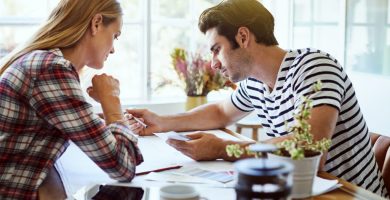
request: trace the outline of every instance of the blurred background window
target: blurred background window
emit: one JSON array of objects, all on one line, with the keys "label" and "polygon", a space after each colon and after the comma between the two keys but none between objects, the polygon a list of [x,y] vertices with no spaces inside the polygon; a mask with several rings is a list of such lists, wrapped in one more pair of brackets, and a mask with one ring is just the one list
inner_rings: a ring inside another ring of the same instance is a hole
[{"label": "blurred background window", "polygon": [[390,37],[389,33],[390,28],[389,19],[389,1],[385,0],[362,0],[358,1],[348,1],[347,7],[349,7],[347,14],[347,35],[346,39],[347,49],[346,54],[347,64],[352,70],[360,72],[375,74],[390,75]]},{"label": "blurred background window", "polygon": [[[93,75],[104,72],[113,75],[121,81],[121,97],[126,104],[131,104],[139,102],[177,102],[184,101],[185,94],[183,89],[174,85],[169,85],[163,88],[156,89],[158,85],[166,79],[173,79],[178,78],[172,67],[170,54],[175,47],[184,48],[193,52],[201,51],[205,54],[209,53],[202,33],[198,30],[197,23],[200,13],[205,9],[217,4],[219,0],[120,0],[124,11],[123,33],[115,44],[116,53],[110,56],[103,70],[97,71],[87,69],[82,72],[83,88],[88,86]],[[274,14],[276,24],[275,33],[282,48],[289,49],[313,47],[328,52],[338,59],[348,71],[384,77],[390,77],[390,27],[389,0],[262,0],[263,4]],[[0,58],[3,57],[19,44],[27,40],[30,36],[46,18],[59,0],[0,0]],[[221,91],[213,95],[224,97],[230,93]]]}]

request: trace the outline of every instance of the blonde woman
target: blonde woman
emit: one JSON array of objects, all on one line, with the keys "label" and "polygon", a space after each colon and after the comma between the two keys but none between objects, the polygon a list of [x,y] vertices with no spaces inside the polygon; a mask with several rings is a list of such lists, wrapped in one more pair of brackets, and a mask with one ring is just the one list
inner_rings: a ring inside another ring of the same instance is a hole
[{"label": "blonde woman", "polygon": [[121,35],[122,19],[122,13],[119,3],[114,0],[62,0],[52,12],[47,21],[38,31],[27,44],[4,60],[0,72],[0,199],[39,199],[38,190],[49,174],[55,172],[54,163],[68,147],[69,141],[73,142],[113,179],[121,181],[131,181],[135,174],[135,166],[144,161],[137,145],[137,139],[132,133],[132,128],[137,129],[138,125],[130,125],[131,121],[124,118],[119,98],[119,82],[112,77],[104,74],[95,76],[92,81],[92,87],[88,89],[89,95],[101,103],[105,122],[93,113],[92,106],[86,102],[79,84],[79,73],[85,65],[95,69],[101,69],[106,58],[115,51],[113,43]]}]

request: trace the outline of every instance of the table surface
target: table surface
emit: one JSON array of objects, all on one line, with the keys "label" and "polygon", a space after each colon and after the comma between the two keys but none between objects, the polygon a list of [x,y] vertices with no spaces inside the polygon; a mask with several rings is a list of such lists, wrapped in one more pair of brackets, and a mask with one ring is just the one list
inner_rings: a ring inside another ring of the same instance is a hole
[{"label": "table surface", "polygon": [[320,172],[319,171],[318,176],[323,178],[333,180],[338,179],[339,183],[341,183],[342,187],[321,195],[313,197],[312,199],[315,200],[326,200],[330,199],[347,200],[351,200],[364,199],[368,200],[385,199],[365,189],[346,181],[342,179],[340,179],[326,172]]},{"label": "table surface", "polygon": [[[74,145],[67,150],[57,164],[69,198],[77,191],[84,186],[104,183],[113,184],[118,184],[128,186],[139,186],[153,188],[158,188],[164,185],[171,184],[167,182],[151,181],[145,180],[146,175],[140,176],[136,176],[132,182],[128,183],[119,183],[111,179]],[[158,168],[164,166],[180,165],[185,166],[198,167],[203,169],[219,171],[224,170],[233,170],[233,163],[219,160],[220,161],[197,162],[185,156],[163,142],[161,139],[154,136],[139,137],[139,146],[144,156],[144,163],[137,167],[138,171],[148,170],[150,168]],[[322,200],[336,199],[339,200],[372,199],[382,199],[382,198],[362,188],[345,181],[325,172],[319,172],[318,176],[322,178],[334,180],[338,179],[342,186],[339,188],[324,194],[312,197],[309,199]],[[210,200],[217,199],[221,199],[222,194],[224,200],[236,199],[233,187],[225,188],[222,186],[212,186],[193,184],[198,189],[202,196]],[[227,129],[223,129],[223,131],[241,140],[251,140],[243,136],[238,134]],[[146,195],[145,200],[151,200],[159,198],[152,195]],[[79,162],[74,162],[76,160]]]}]

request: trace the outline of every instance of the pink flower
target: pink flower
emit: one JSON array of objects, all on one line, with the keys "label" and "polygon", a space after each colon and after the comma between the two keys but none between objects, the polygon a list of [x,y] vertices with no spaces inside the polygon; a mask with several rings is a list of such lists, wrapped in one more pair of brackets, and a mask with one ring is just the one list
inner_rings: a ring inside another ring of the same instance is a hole
[{"label": "pink flower", "polygon": [[[187,52],[183,49],[179,48],[175,48],[171,55],[172,61],[173,66],[179,77],[185,86],[185,90],[188,96],[206,96],[210,91],[214,90],[218,90],[227,87],[235,87],[234,83],[232,83],[218,72],[214,70],[211,66],[211,61],[205,59],[198,53],[194,54],[189,57]],[[191,60],[187,60],[188,56]]]},{"label": "pink flower", "polygon": [[175,66],[176,70],[177,71],[182,74],[183,74],[183,76],[187,77],[187,65],[186,61],[182,60],[183,59],[178,59]]}]

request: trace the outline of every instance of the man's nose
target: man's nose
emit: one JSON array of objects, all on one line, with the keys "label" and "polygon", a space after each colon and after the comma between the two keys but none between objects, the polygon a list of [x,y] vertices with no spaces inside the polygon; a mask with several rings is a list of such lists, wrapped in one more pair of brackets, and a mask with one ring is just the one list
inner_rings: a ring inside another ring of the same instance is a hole
[{"label": "man's nose", "polygon": [[219,60],[215,58],[214,57],[211,61],[211,67],[215,70],[219,70],[221,68],[221,64]]}]

